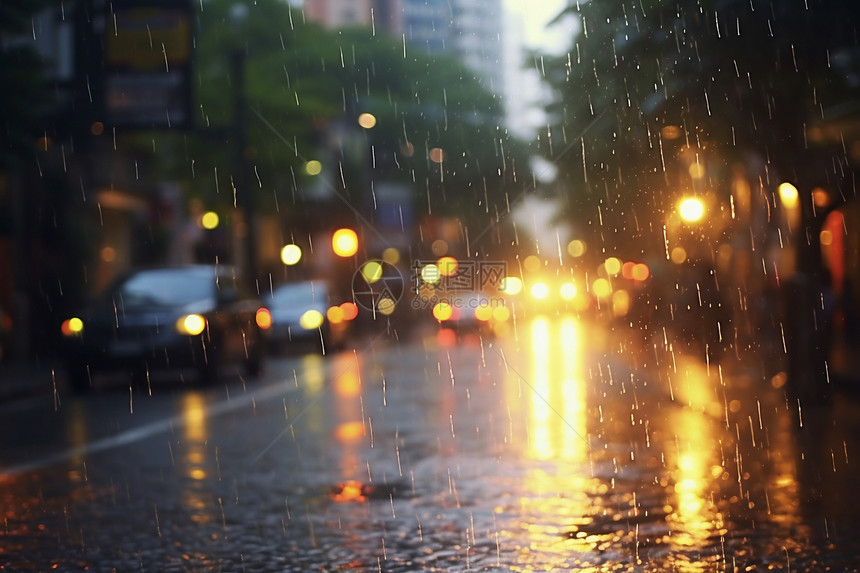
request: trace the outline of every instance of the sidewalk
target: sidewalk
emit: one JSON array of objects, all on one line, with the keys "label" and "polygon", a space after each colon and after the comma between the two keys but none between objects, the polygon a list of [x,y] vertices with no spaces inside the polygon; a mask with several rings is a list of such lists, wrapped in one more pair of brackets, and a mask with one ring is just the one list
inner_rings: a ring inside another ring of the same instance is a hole
[{"label": "sidewalk", "polygon": [[0,362],[0,403],[5,403],[20,398],[42,394],[50,394],[54,392],[55,386],[60,386],[64,375],[61,364],[55,359],[45,360],[39,363],[31,361],[8,359]]}]

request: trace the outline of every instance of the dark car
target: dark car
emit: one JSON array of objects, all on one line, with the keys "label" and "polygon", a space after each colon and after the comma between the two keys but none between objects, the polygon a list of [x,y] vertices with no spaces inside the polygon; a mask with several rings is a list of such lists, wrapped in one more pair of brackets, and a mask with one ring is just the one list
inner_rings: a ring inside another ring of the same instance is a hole
[{"label": "dark car", "polygon": [[90,388],[94,372],[121,369],[139,374],[155,369],[195,368],[204,382],[216,380],[222,365],[241,363],[252,376],[260,371],[264,348],[261,331],[269,325],[269,311],[255,298],[247,294],[235,268],[227,266],[192,265],[188,266],[139,269],[128,272],[113,282],[97,300],[80,314],[63,322],[62,329],[66,343],[69,382],[73,389],[80,391]]},{"label": "dark car", "polygon": [[323,350],[340,347],[343,343],[350,323],[357,315],[357,307],[352,301],[333,306],[328,286],[324,281],[312,280],[280,284],[265,300],[265,304],[270,311],[272,323],[268,333],[271,348],[276,351],[304,345],[321,344]]}]

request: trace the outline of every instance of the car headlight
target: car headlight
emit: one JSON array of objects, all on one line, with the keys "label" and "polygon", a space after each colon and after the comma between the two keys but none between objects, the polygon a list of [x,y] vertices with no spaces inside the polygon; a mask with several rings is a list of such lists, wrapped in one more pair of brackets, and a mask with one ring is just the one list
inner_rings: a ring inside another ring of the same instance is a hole
[{"label": "car headlight", "polygon": [[205,318],[198,314],[190,314],[180,317],[175,324],[176,330],[181,334],[193,336],[198,335],[204,331],[207,323]]},{"label": "car headlight", "polygon": [[67,337],[73,337],[83,335],[84,325],[83,320],[77,317],[72,317],[62,322],[61,329],[62,334]]}]

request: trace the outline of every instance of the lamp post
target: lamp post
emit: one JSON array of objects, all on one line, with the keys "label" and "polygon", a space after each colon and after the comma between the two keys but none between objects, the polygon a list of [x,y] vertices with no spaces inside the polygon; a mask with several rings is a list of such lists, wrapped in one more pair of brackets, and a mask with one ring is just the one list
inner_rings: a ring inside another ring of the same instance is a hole
[{"label": "lamp post", "polygon": [[[237,207],[241,210],[245,225],[244,237],[240,237],[244,246],[244,263],[246,279],[252,288],[256,289],[257,271],[255,209],[254,192],[251,187],[246,155],[247,145],[247,129],[246,104],[244,91],[246,66],[244,49],[240,39],[230,52],[230,66],[233,88],[232,97],[233,101],[234,177],[232,183],[235,189]],[[230,11],[230,20],[234,28],[241,33],[248,14],[248,7],[244,4],[238,3],[233,5]]]}]

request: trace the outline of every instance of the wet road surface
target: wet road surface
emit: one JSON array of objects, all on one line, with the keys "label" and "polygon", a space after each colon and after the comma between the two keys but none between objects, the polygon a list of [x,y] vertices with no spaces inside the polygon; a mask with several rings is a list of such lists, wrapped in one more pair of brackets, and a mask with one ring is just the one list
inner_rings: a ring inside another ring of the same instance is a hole
[{"label": "wet road surface", "polygon": [[524,321],[509,335],[491,340],[441,329],[397,340],[382,336],[354,344],[356,348],[325,357],[311,354],[272,359],[260,380],[227,379],[214,388],[156,383],[151,394],[118,386],[84,397],[61,396],[3,405],[0,417],[3,522],[0,562],[7,570],[176,571],[403,571],[426,570],[533,571],[569,570],[786,571],[860,569],[856,488],[860,403],[855,396],[838,394],[830,404],[799,404],[787,395],[779,358],[737,348],[719,361],[684,355],[664,336],[647,340],[569,317]]}]

